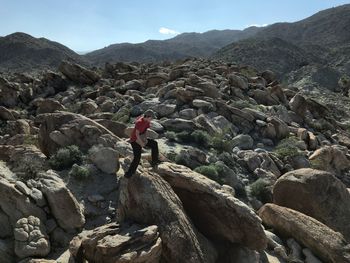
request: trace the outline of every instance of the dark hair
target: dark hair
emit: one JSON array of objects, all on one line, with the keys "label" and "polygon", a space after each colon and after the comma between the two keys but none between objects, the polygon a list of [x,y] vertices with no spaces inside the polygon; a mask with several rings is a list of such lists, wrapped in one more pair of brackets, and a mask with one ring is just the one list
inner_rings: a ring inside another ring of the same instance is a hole
[{"label": "dark hair", "polygon": [[153,110],[146,110],[144,113],[144,117],[150,117],[155,118],[156,116]]}]

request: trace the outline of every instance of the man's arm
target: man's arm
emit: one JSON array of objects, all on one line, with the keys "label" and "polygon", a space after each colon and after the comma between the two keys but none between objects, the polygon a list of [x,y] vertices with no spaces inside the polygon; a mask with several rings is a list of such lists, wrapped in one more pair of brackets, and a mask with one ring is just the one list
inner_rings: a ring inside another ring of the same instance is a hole
[{"label": "man's arm", "polygon": [[137,128],[136,130],[136,142],[142,147],[146,146],[145,145],[145,143],[142,139],[140,135],[140,132]]}]

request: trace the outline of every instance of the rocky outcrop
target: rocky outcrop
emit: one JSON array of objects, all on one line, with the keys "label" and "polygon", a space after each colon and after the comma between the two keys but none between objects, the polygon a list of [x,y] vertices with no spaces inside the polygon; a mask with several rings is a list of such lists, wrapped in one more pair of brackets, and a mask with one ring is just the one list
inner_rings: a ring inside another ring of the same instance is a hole
[{"label": "rocky outcrop", "polygon": [[82,209],[80,205],[61,179],[53,171],[49,171],[45,173],[41,173],[40,177],[40,189],[46,198],[48,202],[51,212],[56,219],[59,226],[64,229],[69,230],[82,227],[85,223],[85,218]]},{"label": "rocky outcrop", "polygon": [[119,155],[117,151],[110,147],[107,147],[95,146],[91,148],[89,152],[90,160],[102,171],[109,174],[116,173],[119,169]]},{"label": "rocky outcrop", "polygon": [[142,170],[142,174],[137,174],[128,179],[122,179],[117,213],[121,222],[127,219],[142,224],[152,225],[154,224],[158,226],[163,248],[161,262],[215,262],[216,256],[216,251],[207,239],[197,231],[186,214],[184,210],[181,202],[167,182],[164,181],[159,175]]},{"label": "rocky outcrop", "polygon": [[86,84],[88,85],[96,83],[100,78],[100,77],[97,73],[77,64],[71,63],[65,61],[64,60],[59,67],[60,72],[70,80],[77,83]]},{"label": "rocky outcrop", "polygon": [[37,256],[44,257],[49,254],[50,250],[50,244],[49,239],[44,226],[40,220],[41,219],[31,216],[27,218],[23,218],[17,221],[14,231],[15,243],[15,253],[19,258],[23,258],[33,256]]},{"label": "rocky outcrop", "polygon": [[70,246],[70,251],[76,260],[76,262],[80,262],[83,260],[87,260],[92,263],[98,263],[102,262],[107,263],[155,263],[159,262],[162,250],[162,245],[157,226],[142,227],[138,225],[120,225],[116,223],[111,223],[89,231],[85,231],[81,233],[72,240]]},{"label": "rocky outcrop", "polygon": [[182,202],[186,211],[198,229],[205,235],[216,241],[224,241],[242,245],[251,249],[260,250],[264,249],[268,243],[260,220],[249,207],[234,197],[230,188],[221,186],[215,182],[202,175],[195,172],[184,166],[168,163],[159,164],[157,171],[172,187]]},{"label": "rocky outcrop", "polygon": [[58,112],[56,113],[52,113],[40,115],[37,118],[37,122],[41,123],[40,125],[39,140],[39,144],[42,151],[45,155],[49,156],[56,152],[58,148],[70,145],[77,145],[83,149],[88,149],[95,144],[99,144],[102,135],[108,135],[115,143],[120,139],[110,131],[100,124],[88,118],[81,115],[67,112]]},{"label": "rocky outcrop", "polygon": [[259,215],[262,219],[264,223],[280,233],[288,237],[292,237],[302,244],[306,247],[311,249],[314,254],[324,261],[336,263],[341,262],[350,262],[350,247],[341,234],[334,231],[318,221],[308,216],[294,210],[276,205],[272,204],[265,204],[259,211]]},{"label": "rocky outcrop", "polygon": [[312,217],[325,224],[334,230],[340,232],[348,239],[350,239],[350,227],[347,222],[350,217],[350,194],[345,186],[341,181],[331,174],[327,172],[311,169],[301,169],[289,172],[280,177],[275,184],[273,190],[273,195],[274,203],[293,209]]}]

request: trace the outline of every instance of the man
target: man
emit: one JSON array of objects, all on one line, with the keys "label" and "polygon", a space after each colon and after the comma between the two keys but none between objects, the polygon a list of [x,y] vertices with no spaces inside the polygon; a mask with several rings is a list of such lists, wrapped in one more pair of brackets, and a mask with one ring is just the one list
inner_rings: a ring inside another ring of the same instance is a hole
[{"label": "man", "polygon": [[159,163],[159,156],[158,145],[156,141],[152,139],[147,139],[146,134],[147,129],[150,127],[151,120],[155,117],[155,113],[151,110],[147,110],[143,115],[136,120],[135,125],[130,137],[130,142],[133,149],[134,158],[128,170],[124,176],[128,178],[132,176],[135,172],[140,162],[141,156],[142,148],[146,147],[150,147],[152,151],[152,161],[151,163],[152,167],[156,167]]}]

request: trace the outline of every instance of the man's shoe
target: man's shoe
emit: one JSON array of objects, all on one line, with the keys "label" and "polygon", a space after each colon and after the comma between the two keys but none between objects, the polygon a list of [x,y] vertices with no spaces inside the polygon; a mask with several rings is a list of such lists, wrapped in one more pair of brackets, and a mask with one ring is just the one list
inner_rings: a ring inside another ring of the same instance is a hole
[{"label": "man's shoe", "polygon": [[151,165],[153,168],[157,168],[158,165],[162,163],[159,159],[158,161],[153,162],[152,160]]}]

